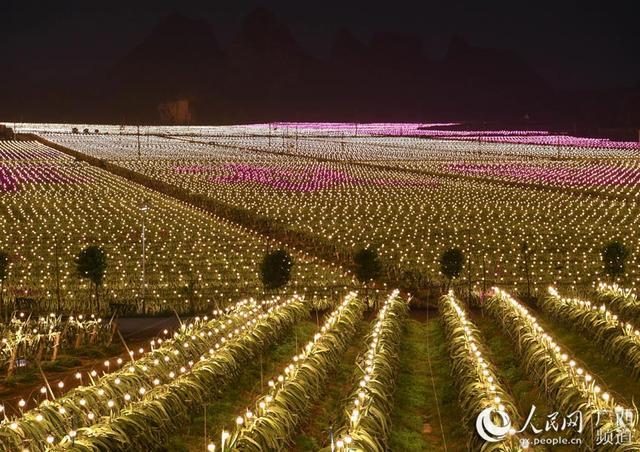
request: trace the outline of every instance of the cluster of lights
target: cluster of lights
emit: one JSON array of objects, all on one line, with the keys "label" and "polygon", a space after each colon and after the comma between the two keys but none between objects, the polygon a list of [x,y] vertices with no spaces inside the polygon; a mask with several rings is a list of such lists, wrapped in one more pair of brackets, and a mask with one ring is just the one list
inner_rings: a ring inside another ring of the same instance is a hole
[{"label": "cluster of lights", "polygon": [[[171,381],[164,385],[146,391],[136,400],[131,400],[126,411],[121,411],[117,417],[104,417],[97,423],[78,433],[78,441],[85,447],[91,449],[108,444],[111,433],[119,431],[123,423],[129,425],[132,418],[138,422],[147,420],[153,425],[152,430],[157,435],[157,418],[153,416],[156,410],[148,410],[149,405],[162,406],[165,412],[176,413],[176,416],[168,416],[162,420],[168,431],[180,422],[180,407],[176,411],[175,394],[187,392],[192,396],[182,401],[188,406],[197,407],[198,401],[211,396],[212,380],[219,380],[221,384],[232,379],[235,373],[241,371],[241,361],[254,353],[247,350],[259,348],[267,344],[270,339],[282,333],[282,327],[291,326],[303,316],[308,316],[308,310],[303,299],[299,297],[293,297],[288,300],[256,304],[248,316],[242,318],[241,324],[232,330],[228,329],[217,340],[216,344],[200,356],[196,363],[189,363],[189,369],[180,368],[180,373],[171,377]],[[131,432],[130,441],[140,441],[135,432]],[[64,437],[63,442],[68,443],[70,438]],[[266,341],[260,344],[260,339]],[[265,335],[266,330],[271,332]],[[223,368],[225,372],[219,373]]]},{"label": "cluster of lights", "polygon": [[[406,136],[413,137],[428,138],[471,141],[480,141],[499,144],[533,144],[543,146],[556,146],[560,145],[574,148],[604,150],[638,149],[638,142],[625,142],[603,139],[579,137],[568,135],[554,135],[542,130],[462,130],[445,128],[458,125],[460,123],[367,123],[363,124],[351,123],[307,123],[289,122],[287,123],[274,123],[269,126],[271,130],[275,129],[286,130],[289,134],[294,133],[301,136],[346,137],[373,137],[377,136],[390,137],[401,137]],[[252,133],[258,132],[254,125]]]},{"label": "cluster of lights", "polygon": [[611,284],[603,282],[598,283],[598,291],[603,294],[609,293],[626,298],[630,298],[632,303],[636,303],[636,297],[634,293],[631,289],[622,287],[616,283]]},{"label": "cluster of lights", "polygon": [[[105,415],[112,417],[127,405],[146,396],[153,388],[168,384],[191,371],[196,362],[205,360],[207,355],[214,355],[219,349],[254,323],[273,307],[299,300],[297,296],[285,302],[277,298],[258,302],[252,299],[240,301],[224,311],[215,311],[213,319],[196,317],[192,323],[185,324],[169,339],[158,338],[150,341],[151,351],[138,350],[139,358],[134,360],[135,351],[130,352],[131,363],[127,363],[120,359],[104,362],[105,372],[101,377],[94,369],[87,374],[89,385],[77,387],[54,401],[45,400],[36,408],[23,414],[17,419],[6,419],[0,425],[0,430],[17,434],[17,442],[29,442],[40,438],[29,438],[31,434],[45,434],[43,430],[34,427],[48,419],[47,426],[70,427],[73,432],[79,427],[87,427]],[[50,435],[64,439],[69,434],[61,431],[49,431]],[[82,383],[82,375],[79,371],[74,377]],[[20,403],[21,412],[27,405],[23,399]],[[64,382],[59,382],[59,390],[64,389]],[[46,396],[47,388],[43,387],[41,392]],[[118,371],[106,372],[119,366]]]},{"label": "cluster of lights", "polygon": [[27,162],[30,161],[40,162],[48,160],[59,161],[63,160],[72,161],[72,157],[66,155],[56,151],[36,141],[11,141],[5,140],[0,142],[0,161],[3,165],[13,161]]},{"label": "cluster of lights", "polygon": [[[563,351],[552,336],[545,332],[543,328],[539,325],[537,319],[520,303],[503,290],[493,287],[494,295],[488,308],[495,316],[500,318],[504,327],[509,329],[515,338],[524,334],[530,334],[536,346],[541,348],[552,361],[553,368],[545,368],[545,379],[551,372],[556,375],[555,380],[560,381],[560,376],[567,377],[567,381],[562,382],[563,387],[568,388],[567,383],[577,388],[582,396],[580,400],[576,400],[571,408],[581,408],[584,413],[595,413],[605,409],[610,413],[626,408],[616,402],[612,396],[599,385],[594,377],[567,353]],[[536,371],[543,371],[539,367]],[[559,399],[563,396],[558,394]]]},{"label": "cluster of lights", "polygon": [[554,302],[571,308],[577,312],[582,314],[591,313],[595,315],[598,320],[604,321],[607,327],[619,328],[627,335],[634,337],[640,337],[640,330],[636,329],[633,325],[618,318],[618,315],[609,310],[605,304],[599,305],[590,301],[560,296],[559,292],[553,287],[549,287],[548,292]]},{"label": "cluster of lights", "polygon": [[434,130],[428,131],[430,139],[408,135],[396,136],[387,136],[375,134],[359,136],[346,135],[332,136],[306,135],[299,130],[290,128],[280,130],[278,134],[234,134],[209,136],[195,141],[213,143],[229,147],[282,151],[295,155],[344,161],[377,162],[399,166],[407,162],[419,165],[421,161],[495,158],[502,159],[561,158],[636,158],[640,150],[638,142],[616,142],[605,140],[596,140],[565,136],[537,135],[526,136],[527,131],[494,131],[492,136],[488,133],[483,136],[477,134],[462,131],[451,133]]},{"label": "cluster of lights", "polygon": [[442,165],[434,165],[433,171],[439,171],[445,174],[458,174],[494,180],[502,180],[511,182],[535,184],[544,187],[556,187],[574,190],[579,193],[586,191],[633,198],[640,195],[638,188],[640,184],[640,166],[637,161],[595,162],[591,160],[571,160],[559,161],[543,160],[532,162],[513,161],[505,162],[459,162]]},{"label": "cluster of lights", "polygon": [[[260,166],[243,163],[225,163],[210,173],[218,174],[209,178],[208,182],[215,184],[227,184],[231,185],[254,184],[279,190],[302,192],[312,192],[344,186],[356,187],[362,185],[396,188],[419,186],[430,186],[436,183],[428,180],[421,181],[396,178],[382,178],[370,179],[355,177],[343,171],[319,165],[315,167],[305,166],[295,171],[277,166]],[[183,167],[176,167],[176,172],[180,173],[184,172]]]},{"label": "cluster of lights", "polygon": [[[554,146],[511,144],[507,150],[494,143],[482,143],[482,156],[474,155],[479,144],[472,141],[411,139],[406,137],[362,136],[338,141],[312,135],[293,137],[294,129],[285,127],[283,142],[250,127],[245,132],[203,130],[200,138],[181,139],[176,129],[174,139],[155,137],[146,149],[143,141],[143,160],[131,156],[137,144],[136,135],[54,135],[49,138],[98,158],[114,159],[118,165],[230,205],[238,206],[298,230],[318,236],[346,253],[367,242],[379,243],[380,256],[400,274],[409,267],[436,279],[440,276],[438,260],[445,247],[456,246],[474,257],[470,276],[476,289],[493,285],[525,285],[520,247],[525,240],[534,254],[529,263],[532,286],[593,287],[601,268],[600,251],[603,245],[619,235],[630,248],[640,245],[638,207],[619,209],[615,198],[635,195],[639,169],[634,162],[599,163],[591,160],[596,150],[590,147],[573,149],[570,159],[554,160],[558,150]],[[541,190],[493,183],[496,178],[508,181],[526,181],[541,186],[555,185],[559,190]],[[635,288],[640,282],[636,256],[630,258],[628,277]],[[608,196],[576,196],[582,192],[596,190]],[[455,175],[477,172],[481,172],[471,181]],[[533,163],[513,163],[531,159]],[[110,157],[111,150],[120,154]]]},{"label": "cluster of lights", "polygon": [[624,364],[633,368],[635,373],[640,372],[639,366],[634,357],[640,352],[640,331],[630,322],[626,322],[621,319],[604,304],[599,305],[590,301],[573,298],[562,297],[555,288],[549,287],[548,292],[550,296],[543,301],[542,308],[554,316],[561,317],[567,323],[574,326],[579,325],[586,330],[604,345],[606,349],[616,349],[620,352],[613,355],[620,355]]},{"label": "cluster of lights", "polygon": [[543,130],[462,130],[451,128],[459,123],[359,123],[282,122],[232,126],[142,126],[78,124],[3,123],[9,127],[14,127],[16,132],[72,135],[73,128],[83,132],[87,130],[88,134],[83,133],[82,137],[98,135],[125,135],[136,136],[140,134],[146,138],[154,135],[196,137],[267,137],[290,136],[316,138],[331,138],[340,140],[371,138],[411,140],[418,143],[429,143],[433,141],[458,141],[474,143],[480,142],[502,147],[521,147],[529,145],[545,148],[561,146],[582,152],[591,150],[595,153],[630,151],[638,150],[638,143],[631,141],[615,141],[599,138],[588,138],[569,135],[555,135]]},{"label": "cluster of lights", "polygon": [[[477,412],[471,412],[465,413],[465,418],[470,419],[470,424],[474,423],[480,411],[490,408],[508,413],[511,420],[515,420],[519,418],[514,402],[506,389],[501,384],[489,359],[484,356],[482,352],[485,347],[473,322],[469,320],[465,311],[456,301],[453,290],[441,298],[439,306],[445,328],[451,358],[457,371],[453,376],[457,384],[460,396],[463,401],[462,406],[478,408]],[[513,427],[507,432],[510,437],[517,434]],[[474,433],[473,438],[478,438]]]},{"label": "cluster of lights", "polygon": [[[534,254],[530,261],[530,278],[534,286],[556,285],[565,287],[594,286],[601,268],[600,249],[612,237],[621,236],[630,248],[640,244],[637,208],[618,209],[615,200],[593,196],[578,196],[567,187],[561,191],[540,190],[492,183],[490,179],[465,180],[437,174],[452,174],[444,170],[427,175],[350,163],[360,158],[360,154],[340,156],[345,163],[331,162],[259,153],[270,148],[265,137],[246,136],[217,139],[216,145],[209,145],[210,153],[208,160],[201,157],[203,143],[180,142],[182,147],[173,158],[121,159],[119,165],[151,177],[272,219],[291,228],[318,235],[340,249],[349,250],[371,241],[381,244],[378,250],[386,262],[397,267],[400,275],[405,268],[418,268],[436,278],[440,275],[438,260],[444,248],[457,245],[468,255],[474,255],[471,278],[476,289],[493,284],[520,285],[525,284],[520,247],[525,240]],[[592,185],[584,190],[599,186],[608,194],[625,196],[633,194],[633,164],[620,164],[625,176],[603,164],[585,161],[574,165]],[[366,149],[361,154],[381,158],[377,153],[404,161],[396,147],[382,146],[379,151]],[[628,276],[634,287],[640,283],[636,256],[631,256]],[[325,149],[310,138],[306,146],[324,158]],[[86,152],[101,158],[100,148],[87,146]],[[230,160],[217,154],[227,152],[240,154]],[[465,158],[453,151],[451,157],[454,164]],[[329,175],[322,183],[315,180],[323,175],[341,174],[340,179]],[[603,168],[594,181],[590,168]],[[81,147],[85,137],[73,137]],[[165,139],[168,150],[175,140]],[[135,137],[124,137],[134,146]],[[291,193],[291,187],[299,187],[300,191]],[[561,161],[548,165],[564,165]],[[305,146],[302,139],[297,146]]]},{"label": "cluster of lights", "polygon": [[636,322],[640,321],[640,304],[634,291],[628,288],[624,288],[615,283],[611,284],[602,282],[598,285],[597,292],[601,299],[609,305],[618,313],[626,318],[635,320]]},{"label": "cluster of lights", "polygon": [[357,303],[357,292],[350,292],[332,313],[328,316],[318,332],[313,337],[303,348],[301,352],[294,355],[291,361],[278,376],[268,381],[268,393],[258,398],[253,409],[247,409],[235,419],[235,429],[233,433],[223,429],[220,436],[220,450],[231,450],[248,434],[252,431],[254,425],[260,425],[264,419],[268,419],[272,415],[271,406],[274,402],[290,384],[300,384],[296,378],[299,369],[310,365],[315,354],[326,352],[327,348],[332,347],[332,343],[325,340],[325,336],[335,334],[341,317],[351,314],[353,309],[360,310],[364,305]]},{"label": "cluster of lights", "polygon": [[[368,348],[359,358],[356,373],[357,385],[351,393],[351,398],[346,408],[349,418],[348,424],[344,430],[338,432],[335,446],[337,451],[348,450],[353,447],[362,448],[364,443],[359,441],[359,437],[366,436],[372,437],[381,444],[386,443],[385,438],[380,438],[376,432],[369,432],[361,423],[363,417],[380,415],[379,409],[374,413],[370,413],[370,408],[376,405],[376,401],[381,402],[382,406],[386,405],[385,400],[376,400],[382,397],[393,397],[393,385],[381,388],[380,373],[388,372],[389,363],[398,360],[398,345],[397,340],[407,308],[407,302],[399,298],[399,290],[394,290],[387,299],[379,311],[371,332],[367,337]],[[389,391],[383,395],[379,394],[380,389]],[[385,414],[389,423],[390,412]]]}]

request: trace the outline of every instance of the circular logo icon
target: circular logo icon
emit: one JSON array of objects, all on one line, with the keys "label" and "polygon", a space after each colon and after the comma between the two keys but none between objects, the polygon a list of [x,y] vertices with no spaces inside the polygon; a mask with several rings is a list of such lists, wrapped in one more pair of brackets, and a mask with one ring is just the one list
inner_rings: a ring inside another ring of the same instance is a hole
[{"label": "circular logo icon", "polygon": [[[505,438],[511,427],[511,421],[508,414],[503,411],[488,407],[479,414],[476,423],[476,429],[481,438],[488,442],[498,442]],[[493,420],[494,412],[500,419],[500,425],[496,425]]]}]

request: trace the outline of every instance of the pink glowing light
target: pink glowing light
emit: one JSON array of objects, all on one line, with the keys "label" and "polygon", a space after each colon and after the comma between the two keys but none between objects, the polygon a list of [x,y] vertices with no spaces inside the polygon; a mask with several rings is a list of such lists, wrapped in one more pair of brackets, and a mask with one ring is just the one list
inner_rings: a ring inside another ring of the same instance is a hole
[{"label": "pink glowing light", "polygon": [[304,168],[295,171],[281,168],[232,163],[221,165],[222,174],[211,177],[209,181],[216,184],[239,184],[252,183],[279,190],[302,192],[313,192],[326,189],[359,186],[372,186],[396,188],[404,188],[418,186],[436,186],[436,182],[429,180],[409,180],[394,178],[362,178],[352,176],[344,172],[324,167]]},{"label": "pink glowing light", "polygon": [[23,185],[30,184],[76,184],[85,183],[90,181],[90,177],[66,173],[62,171],[57,166],[46,164],[37,164],[28,164],[10,165],[0,164],[0,191],[9,192],[14,192],[19,190]]},{"label": "pink glowing light", "polygon": [[460,125],[460,123],[361,123],[321,123],[299,122],[282,122],[277,123],[257,125],[263,127],[268,127],[274,132],[284,131],[288,134],[308,134],[319,133],[324,135],[393,136],[408,136],[439,139],[462,140],[498,143],[529,144],[536,145],[610,149],[623,149],[640,150],[640,143],[633,141],[614,141],[602,138],[589,138],[566,135],[555,135],[543,130],[450,130],[442,128]]}]

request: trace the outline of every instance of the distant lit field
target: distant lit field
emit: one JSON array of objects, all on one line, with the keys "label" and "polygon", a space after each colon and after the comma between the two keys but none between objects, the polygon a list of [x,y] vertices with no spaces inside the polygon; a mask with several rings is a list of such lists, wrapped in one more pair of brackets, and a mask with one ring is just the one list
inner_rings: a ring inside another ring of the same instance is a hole
[{"label": "distant lit field", "polygon": [[[215,135],[211,129],[204,136],[186,137],[175,133],[176,138],[140,137],[141,160],[137,158],[138,136],[47,134],[48,139],[191,191],[284,223],[290,229],[308,232],[350,251],[363,242],[378,246],[390,270],[400,277],[406,271],[422,273],[435,281],[439,280],[438,259],[445,247],[458,246],[471,258],[471,279],[476,288],[497,283],[520,287],[524,281],[520,246],[525,241],[532,250],[531,273],[533,284],[542,289],[549,284],[592,290],[599,278],[601,248],[612,239],[621,239],[634,249],[638,244],[638,209],[636,203],[640,178],[636,149],[632,147],[610,151],[606,147],[562,146],[483,141],[440,140],[400,137],[313,137],[308,135],[270,136],[234,133]],[[624,283],[638,287],[637,258],[633,257]]]}]

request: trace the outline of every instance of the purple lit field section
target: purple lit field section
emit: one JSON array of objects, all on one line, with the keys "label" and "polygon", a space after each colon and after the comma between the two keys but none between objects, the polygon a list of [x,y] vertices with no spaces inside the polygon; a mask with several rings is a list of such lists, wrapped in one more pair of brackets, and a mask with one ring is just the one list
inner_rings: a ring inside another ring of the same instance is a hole
[{"label": "purple lit field section", "polygon": [[289,134],[301,134],[306,135],[315,132],[327,132],[332,135],[349,137],[366,136],[410,136],[417,137],[506,143],[531,144],[546,146],[563,146],[580,148],[607,149],[625,149],[639,151],[639,143],[632,141],[614,141],[606,139],[578,137],[567,135],[555,135],[543,130],[450,130],[445,127],[461,125],[455,123],[432,123],[428,124],[414,123],[372,123],[366,124],[344,123],[275,123],[271,126],[271,130],[285,129]]},{"label": "purple lit field section", "polygon": [[[412,138],[424,141],[437,140],[465,141],[501,145],[521,144],[553,148],[557,147],[574,148],[578,152],[566,151],[570,154],[581,153],[601,153],[606,150],[617,152],[626,151],[625,155],[640,152],[638,141],[616,141],[599,138],[588,138],[569,135],[558,135],[542,130],[458,130],[465,125],[453,122],[437,123],[338,123],[275,122],[268,123],[228,126],[146,126],[142,127],[119,125],[53,124],[21,123],[4,123],[10,127],[14,127],[17,132],[69,135],[74,127],[79,130],[87,129],[91,134],[97,129],[101,135],[135,136],[139,131],[146,140],[150,136],[165,136],[201,138],[226,138],[269,137],[273,140],[283,136],[303,138],[307,137],[351,140],[365,138]],[[522,148],[523,153],[528,148]]]},{"label": "purple lit field section", "polygon": [[92,176],[73,166],[56,165],[43,163],[15,164],[11,165],[0,163],[0,191],[5,192],[14,192],[22,189],[26,189],[30,186],[43,184],[50,185],[85,184],[93,181]]},{"label": "purple lit field section", "polygon": [[419,186],[434,186],[436,182],[429,180],[419,180],[381,175],[370,177],[356,176],[339,169],[334,169],[324,166],[305,166],[294,169],[288,169],[275,167],[240,164],[226,164],[221,167],[222,174],[209,179],[210,183],[240,185],[244,184],[259,185],[279,190],[303,192],[311,192],[335,188],[351,188],[357,186],[370,186],[394,188],[399,188]]},{"label": "purple lit field section", "polygon": [[[615,142],[601,141],[597,143],[604,143],[602,147],[595,147],[595,141],[571,141],[569,137],[558,140],[547,137],[539,143],[522,143],[508,138],[501,141],[490,141],[488,137],[426,138],[411,136],[347,136],[343,137],[329,136],[309,136],[285,134],[278,136],[224,136],[207,138],[209,143],[238,148],[306,157],[327,159],[350,162],[382,162],[404,168],[419,167],[434,161],[481,160],[491,159],[495,160],[576,159],[604,159],[637,158],[640,154],[636,143],[626,143],[626,147],[611,147]],[[578,146],[589,142],[594,146]]]},{"label": "purple lit field section", "polygon": [[0,146],[0,192],[8,193],[31,189],[41,185],[53,186],[60,185],[85,184],[93,181],[92,172],[88,165],[75,163],[73,159],[60,152],[36,142],[20,141],[1,141]]},{"label": "purple lit field section", "polygon": [[500,135],[496,136],[477,134],[472,134],[459,136],[443,134],[439,137],[446,137],[454,139],[477,140],[485,142],[507,143],[530,144],[548,146],[560,146],[591,149],[628,150],[640,153],[640,146],[638,142],[628,141],[614,141],[605,139],[578,137],[567,135]]},{"label": "purple lit field section", "polygon": [[[330,189],[344,189],[356,187],[389,187],[404,188],[434,185],[433,178],[441,175],[470,177],[490,180],[567,188],[573,191],[587,191],[635,198],[639,192],[638,161],[632,158],[633,149],[601,149],[504,142],[424,139],[414,137],[362,136],[339,139],[335,137],[235,135],[207,139],[181,136],[170,138],[160,136],[57,134],[47,133],[47,138],[95,157],[116,161],[130,169],[201,192],[223,192],[234,189],[297,191],[307,193]],[[389,169],[398,174],[363,175],[358,163]],[[325,124],[308,130],[340,130],[340,124]],[[317,159],[328,160],[345,167],[321,167]],[[515,131],[511,134],[522,138],[525,132]],[[626,155],[626,159],[614,158],[617,154]],[[381,125],[373,130],[385,130]]]},{"label": "purple lit field section", "polygon": [[[189,303],[212,303],[216,300],[229,301],[258,294],[262,289],[255,269],[264,249],[264,237],[137,184],[44,146],[37,148],[37,155],[22,142],[2,142],[3,158],[0,162],[0,229],[0,249],[11,250],[8,278],[11,296],[26,296],[54,306],[57,283],[52,271],[55,253],[59,251],[61,272],[60,289],[63,299],[70,303],[86,300],[90,289],[89,284],[75,276],[74,258],[80,249],[94,243],[102,243],[109,255],[109,269],[104,284],[103,300],[136,303],[140,293],[141,250],[140,245],[143,222],[148,241],[146,258],[148,267],[154,270],[146,276],[148,302],[154,311],[165,309],[169,306],[183,312],[191,308]],[[319,294],[329,285],[343,286],[349,279],[339,271],[326,267],[312,256],[296,255],[296,265],[292,276],[296,289],[311,296]],[[197,289],[193,298],[187,299],[182,290],[189,281],[196,281]],[[173,169],[178,163],[159,159],[165,173],[178,176]],[[146,214],[140,208],[144,203],[150,207]],[[192,160],[188,165],[202,164],[202,160]],[[34,156],[46,155],[47,159],[33,160]],[[217,186],[205,179],[203,183],[210,187]]]},{"label": "purple lit field section", "polygon": [[632,198],[640,197],[640,161],[633,159],[614,159],[554,160],[541,158],[520,161],[487,159],[481,160],[465,160],[442,162],[433,161],[416,164],[405,163],[401,166],[427,174],[432,174],[470,177],[483,180],[521,183],[543,187],[565,188],[570,192],[586,192]]},{"label": "purple lit field section", "polygon": [[433,178],[408,174],[377,170],[342,164],[322,163],[299,159],[289,159],[278,162],[240,162],[223,163],[211,161],[205,164],[194,161],[175,164],[160,160],[143,162],[132,161],[120,162],[122,166],[188,189],[193,191],[223,198],[232,193],[245,193],[252,196],[274,194],[288,192],[303,193],[318,193],[326,190],[379,189],[402,189],[435,187],[439,183]]},{"label": "purple lit field section", "polygon": [[[524,240],[549,249],[535,264],[536,280],[567,284],[592,279],[598,262],[594,257],[612,230],[632,236],[636,244],[637,210],[616,210],[614,201],[596,196],[575,196],[567,188],[558,192],[525,188],[510,184],[520,172],[531,171],[530,180],[557,178],[559,182],[573,185],[586,183],[574,174],[548,174],[508,164],[496,171],[498,175],[508,169],[513,173],[507,183],[495,184],[496,175],[482,166],[484,174],[468,179],[452,172],[478,171],[475,167],[451,166],[447,177],[387,169],[383,170],[364,165],[317,162],[289,157],[289,162],[253,164],[188,162],[180,165],[165,161],[141,162],[120,162],[149,176],[226,204],[243,208],[252,213],[282,222],[292,229],[312,233],[345,246],[367,240],[379,242],[381,256],[403,268],[415,268],[437,274],[439,251],[448,242],[466,244],[463,225],[471,225],[472,237],[500,258],[490,263],[492,276],[507,282],[518,278],[518,245]],[[604,168],[596,176],[605,179],[618,177]],[[585,267],[578,275],[572,269]],[[592,184],[604,183],[593,179]]]}]

